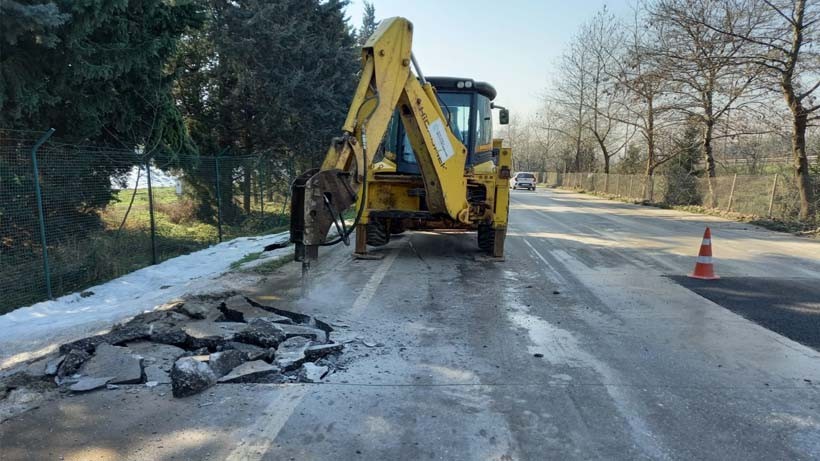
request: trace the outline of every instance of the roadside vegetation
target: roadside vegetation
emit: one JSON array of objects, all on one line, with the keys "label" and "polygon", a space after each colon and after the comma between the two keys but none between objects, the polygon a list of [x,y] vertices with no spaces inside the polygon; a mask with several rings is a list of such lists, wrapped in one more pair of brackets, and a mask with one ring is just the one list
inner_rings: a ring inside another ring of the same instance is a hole
[{"label": "roadside vegetation", "polygon": [[639,200],[632,198],[604,192],[573,188],[565,188],[578,193],[586,194],[636,205],[651,206],[664,209],[673,209],[693,213],[719,217],[730,220],[752,224],[774,231],[790,233],[800,236],[815,238],[820,238],[820,228],[811,223],[775,218],[705,207],[700,205],[683,205],[671,203],[664,201],[653,202],[646,200]]},{"label": "roadside vegetation", "polygon": [[[101,213],[102,227],[83,236],[68,237],[49,249],[53,289],[55,293],[68,293],[110,280],[150,265],[152,261],[149,208],[147,192],[137,193],[129,210],[130,191],[115,192],[116,200]],[[178,196],[173,188],[154,188],[157,263],[202,249],[219,242],[217,224],[201,222],[196,218],[191,200]],[[13,298],[9,292],[6,303],[0,305],[0,315],[20,305],[26,305],[43,299],[42,290],[32,284],[42,284],[42,260],[35,254],[22,252],[16,260],[12,254],[4,255],[0,271],[1,285],[28,289],[18,289]],[[223,225],[223,239],[228,240],[237,237],[282,232],[288,229],[289,216],[280,214],[280,205],[270,207],[274,212],[259,214],[239,225]],[[236,267],[258,257],[262,253],[254,253],[236,262]],[[129,197],[120,199],[121,194]]]},{"label": "roadside vegetation", "polygon": [[[515,170],[566,173],[585,172],[644,176],[643,201],[715,210],[731,193],[721,179],[738,175],[760,176],[777,174],[789,185],[791,202],[777,221],[789,229],[816,229],[820,224],[817,211],[820,206],[820,132],[816,123],[820,118],[820,52],[814,44],[820,39],[820,3],[806,0],[647,0],[638,2],[632,13],[618,17],[606,8],[589,18],[577,31],[557,65],[556,77],[547,86],[541,110],[531,116],[514,118],[508,141],[514,151]],[[652,178],[663,175],[675,199],[653,196]],[[767,181],[761,180],[757,195],[760,201],[768,201]],[[694,185],[706,182],[705,190]]]},{"label": "roadside vegetation", "polygon": [[[289,186],[297,174],[317,164],[342,124],[359,70],[359,45],[377,26],[374,7],[368,4],[361,28],[352,26],[346,16],[347,2],[339,0],[270,0],[255,2],[132,0],[117,2],[46,0],[38,2],[0,1],[0,69],[0,291],[3,301],[0,312],[47,298],[44,262],[48,264],[54,296],[89,287],[151,264],[207,247],[221,240],[286,230]],[[34,181],[41,181],[48,260],[44,261]],[[145,173],[148,164],[153,172],[154,221],[156,232],[152,237]],[[38,151],[38,171],[31,165],[31,148],[50,127],[55,133]],[[183,193],[156,180],[161,176],[178,183]]]}]

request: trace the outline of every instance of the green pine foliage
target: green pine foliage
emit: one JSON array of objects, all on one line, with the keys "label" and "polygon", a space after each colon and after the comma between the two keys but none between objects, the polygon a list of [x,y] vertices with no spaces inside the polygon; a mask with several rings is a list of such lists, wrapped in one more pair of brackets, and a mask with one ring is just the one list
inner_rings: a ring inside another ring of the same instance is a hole
[{"label": "green pine foliage", "polygon": [[362,24],[358,32],[357,39],[360,46],[363,46],[368,39],[375,31],[379,24],[379,22],[376,17],[374,4],[365,0],[363,4],[364,10],[362,20]]},{"label": "green pine foliage", "polygon": [[[100,211],[116,199],[111,187],[140,161],[137,150],[157,150],[161,152],[194,152],[171,94],[174,77],[167,66],[183,34],[200,26],[204,18],[201,6],[195,1],[137,0],[59,0],[47,2],[4,0],[0,5],[0,128],[43,132],[49,128],[56,128],[55,138],[72,143],[92,144],[105,149],[51,148],[47,145],[40,154],[40,177],[50,243],[88,235],[102,226]],[[34,238],[36,221],[31,218],[35,204],[29,150],[31,143],[0,139],[3,149],[1,187],[13,189],[12,200],[0,201],[0,215],[4,221],[16,223],[8,240],[13,247],[24,248]],[[122,150],[114,155],[105,151],[114,147]]]},{"label": "green pine foliage", "polygon": [[[234,1],[210,0],[208,8],[208,20],[204,30],[186,37],[173,64],[178,77],[175,88],[176,103],[184,115],[187,128],[202,152],[224,152],[226,157],[259,156],[271,186],[282,194],[298,172],[320,164],[332,137],[338,135],[354,90],[358,63],[354,34],[344,16],[345,2],[337,0],[238,0]],[[215,192],[212,168],[196,165],[189,169],[189,178],[201,204],[200,217],[205,218],[214,214]],[[242,178],[240,187],[247,203],[246,185],[250,178],[250,169],[259,166],[259,162],[232,163]],[[228,220],[242,215],[231,209],[223,209],[223,216]],[[229,183],[219,188],[226,194],[233,194]],[[231,200],[222,200],[229,207],[235,206]]]},{"label": "green pine foliage", "polygon": [[686,123],[682,133],[675,141],[674,148],[676,152],[674,158],[662,166],[660,173],[666,177],[666,187],[664,193],[664,202],[670,205],[699,205],[703,202],[698,187],[698,178],[702,173],[698,167],[698,161],[701,155],[701,133],[698,125],[694,120]]},{"label": "green pine foliage", "polygon": [[202,20],[201,8],[195,1],[168,2],[163,0],[62,0],[41,4],[2,1],[2,38],[0,54],[0,127],[43,131],[52,126],[60,138],[68,141],[112,145],[129,148],[136,145],[164,143],[175,149],[188,146],[170,92],[173,76],[166,71],[167,60],[175,53],[177,41],[186,31],[199,26]]},{"label": "green pine foliage", "polygon": [[[61,147],[59,155],[43,150],[40,170],[47,224],[54,240],[87,236],[102,226],[101,211],[118,200],[113,187],[140,162],[140,152],[150,152],[160,168],[185,170],[199,219],[212,222],[216,214],[216,174],[214,161],[198,156],[223,154],[220,182],[225,223],[234,224],[248,216],[238,207],[249,205],[251,179],[268,181],[271,195],[284,196],[295,174],[320,163],[332,138],[339,134],[355,85],[359,65],[355,34],[345,17],[345,0],[4,0],[0,2],[0,128],[41,132],[51,127],[56,129],[55,139],[72,144],[95,145],[104,149]],[[17,224],[13,246],[23,247],[37,238],[36,219],[31,219],[33,208],[33,173],[28,163],[30,143],[23,143],[0,157],[0,180],[14,200],[0,200],[0,218]]]}]

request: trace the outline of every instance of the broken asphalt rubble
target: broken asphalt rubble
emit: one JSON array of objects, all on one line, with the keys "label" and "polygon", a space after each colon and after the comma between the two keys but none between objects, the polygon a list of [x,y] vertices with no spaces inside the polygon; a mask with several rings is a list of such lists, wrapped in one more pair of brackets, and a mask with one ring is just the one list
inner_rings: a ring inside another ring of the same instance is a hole
[{"label": "broken asphalt rubble", "polygon": [[102,388],[115,389],[122,384],[144,384],[150,387],[171,384],[173,397],[184,397],[196,394],[218,383],[263,383],[318,382],[334,369],[334,354],[340,353],[344,345],[331,341],[330,336],[333,329],[326,323],[307,315],[263,305],[243,295],[220,297],[199,297],[162,306],[156,310],[138,315],[129,321],[115,326],[110,332],[63,344],[58,353],[39,360],[9,379],[0,380],[0,386],[10,389],[25,386],[13,383],[35,380],[41,385],[48,385],[52,380],[60,391],[84,392]]}]

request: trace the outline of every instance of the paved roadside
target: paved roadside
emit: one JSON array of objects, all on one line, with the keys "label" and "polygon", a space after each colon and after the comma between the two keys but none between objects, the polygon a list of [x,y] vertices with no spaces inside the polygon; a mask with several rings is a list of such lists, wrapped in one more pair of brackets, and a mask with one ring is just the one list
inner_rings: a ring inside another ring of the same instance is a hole
[{"label": "paved roadside", "polygon": [[472,460],[567,459],[812,459],[820,457],[820,389],[820,354],[701,297],[666,276],[689,272],[706,221],[712,226],[719,274],[747,278],[778,272],[788,277],[813,278],[820,272],[820,244],[713,218],[610,202],[568,193],[515,191],[512,204],[506,263],[476,262],[474,235],[455,233],[406,233],[379,251],[386,255],[381,261],[353,261],[344,246],[323,251],[307,297],[301,297],[298,265],[289,265],[247,294],[274,305],[307,312],[337,325],[338,337],[349,340],[343,369],[316,385],[223,385],[197,397],[165,403],[171,398],[142,388],[119,405],[104,392],[66,398],[0,425],[0,444],[7,459],[33,459],[63,456],[67,459],[408,459]]}]

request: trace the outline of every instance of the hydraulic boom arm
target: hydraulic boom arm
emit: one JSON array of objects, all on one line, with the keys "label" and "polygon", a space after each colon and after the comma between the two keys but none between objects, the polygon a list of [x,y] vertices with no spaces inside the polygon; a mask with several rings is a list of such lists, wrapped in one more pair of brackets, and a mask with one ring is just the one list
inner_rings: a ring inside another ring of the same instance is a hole
[{"label": "hydraulic boom arm", "polygon": [[[318,246],[347,242],[354,225],[348,230],[341,214],[355,202],[360,202],[356,223],[362,217],[367,191],[367,171],[384,136],[389,122],[397,108],[418,162],[425,187],[427,206],[431,213],[448,216],[455,220],[466,223],[470,220],[464,173],[467,149],[452,132],[434,89],[423,77],[411,53],[413,23],[397,17],[384,20],[362,49],[362,73],[340,136],[334,139],[320,168],[305,172],[293,184],[291,212],[291,239],[296,245],[296,260],[307,262],[318,259]],[[328,231],[334,224],[340,236],[327,241]],[[410,70],[411,61],[416,68],[418,77]]]}]

